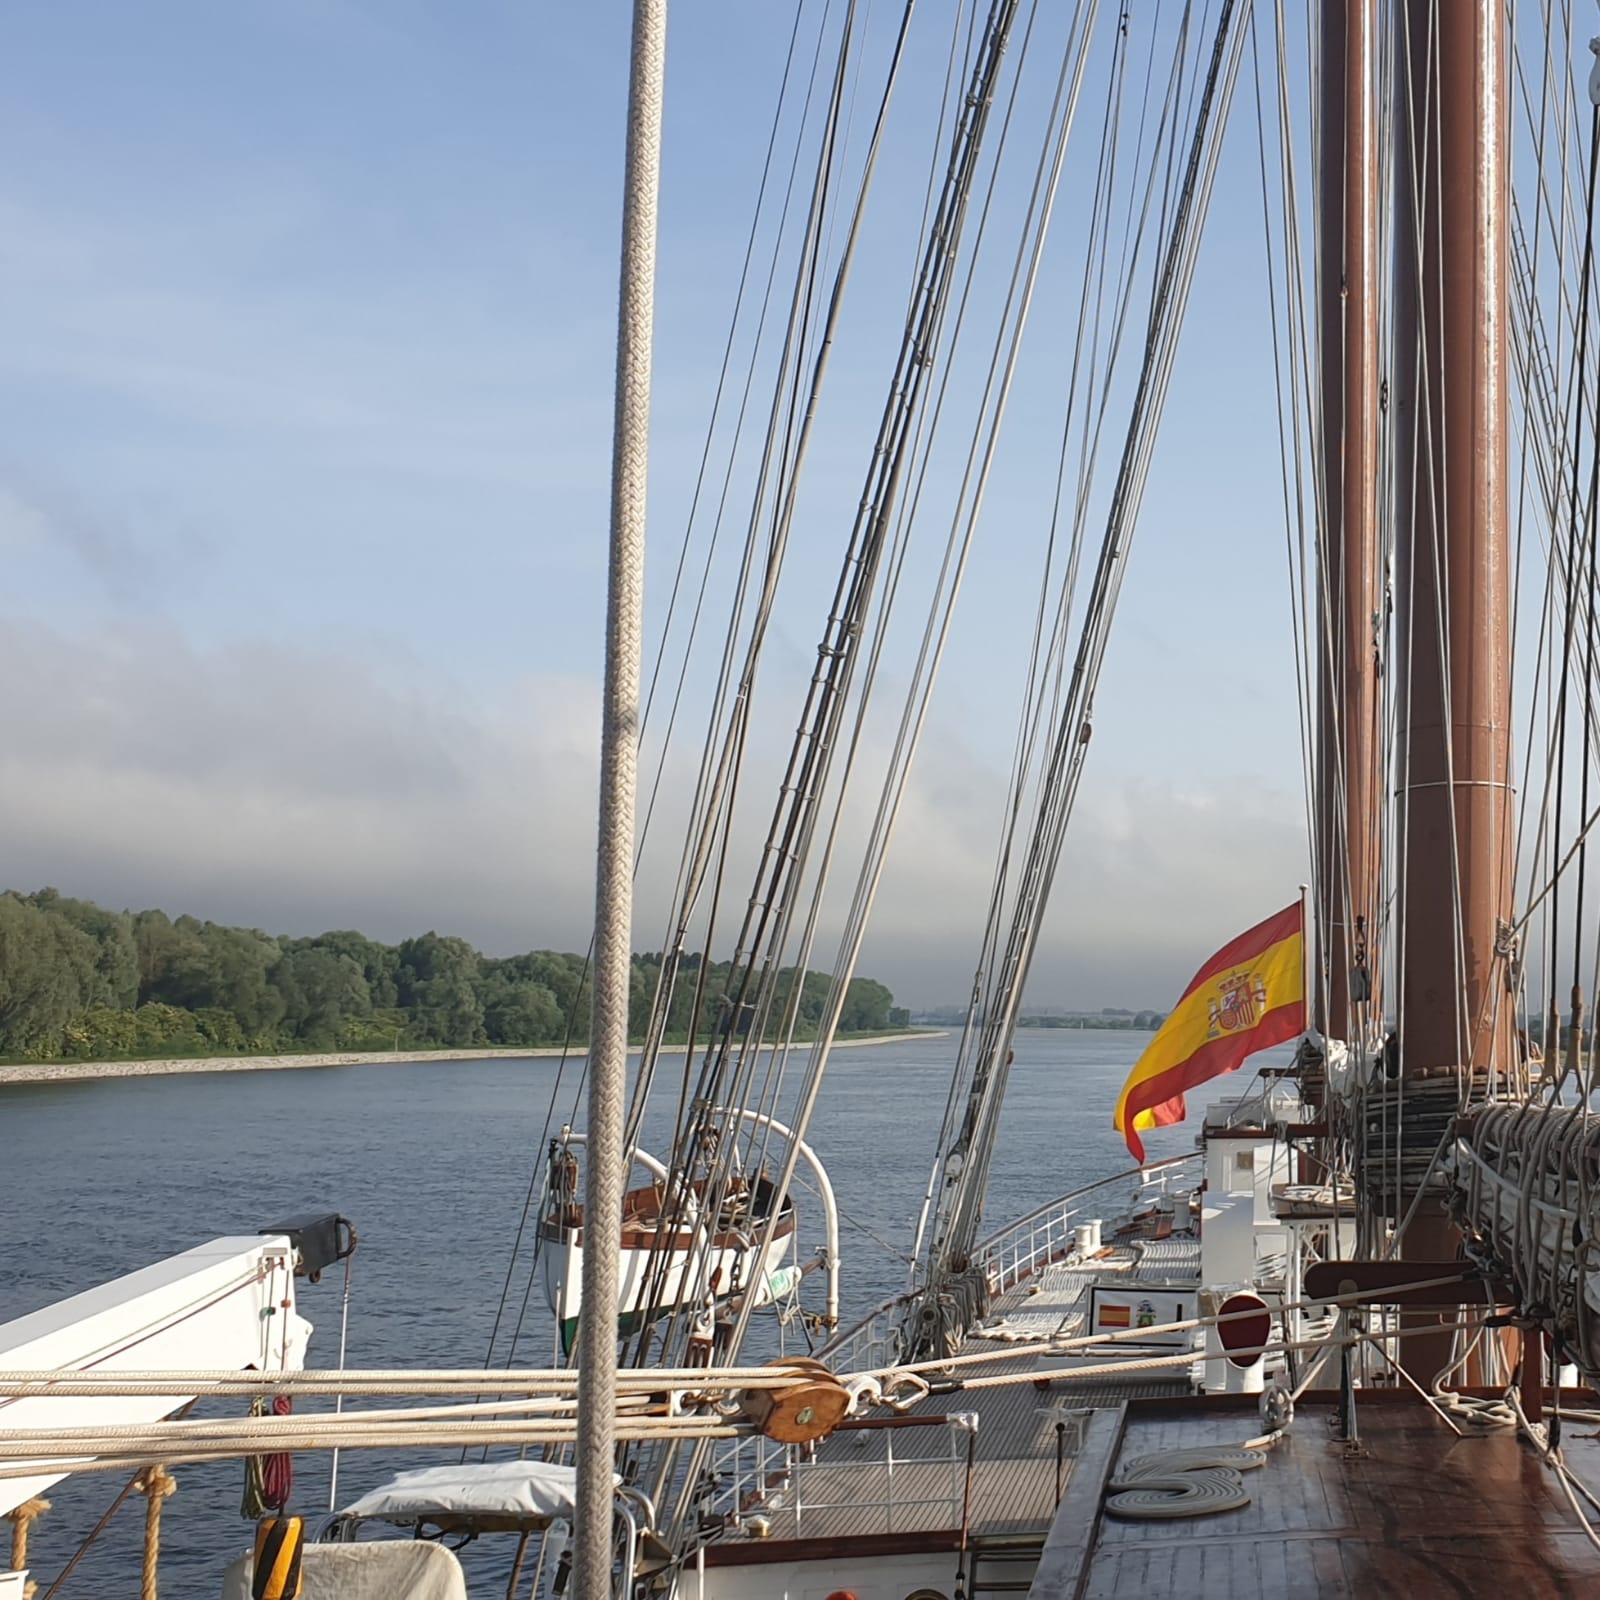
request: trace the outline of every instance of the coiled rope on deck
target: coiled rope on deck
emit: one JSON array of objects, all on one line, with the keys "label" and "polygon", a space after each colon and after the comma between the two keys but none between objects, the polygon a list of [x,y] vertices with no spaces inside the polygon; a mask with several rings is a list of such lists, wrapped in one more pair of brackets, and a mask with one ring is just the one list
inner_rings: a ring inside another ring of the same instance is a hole
[{"label": "coiled rope on deck", "polygon": [[1204,1469],[1166,1475],[1153,1474],[1147,1477],[1113,1485],[1104,1505],[1108,1515],[1127,1520],[1162,1520],[1213,1514],[1244,1508],[1251,1502],[1239,1473],[1226,1469]]},{"label": "coiled rope on deck", "polygon": [[1185,1448],[1144,1454],[1124,1462],[1118,1477],[1110,1484],[1104,1508],[1108,1514],[1126,1520],[1162,1520],[1206,1515],[1241,1509],[1250,1503],[1250,1496],[1243,1486],[1243,1473],[1265,1465],[1265,1451],[1243,1447],[1222,1446]]},{"label": "coiled rope on deck", "polygon": [[1131,1458],[1121,1463],[1119,1482],[1204,1468],[1224,1469],[1239,1472],[1255,1470],[1265,1466],[1266,1455],[1261,1449],[1244,1446],[1203,1446],[1153,1452]]}]

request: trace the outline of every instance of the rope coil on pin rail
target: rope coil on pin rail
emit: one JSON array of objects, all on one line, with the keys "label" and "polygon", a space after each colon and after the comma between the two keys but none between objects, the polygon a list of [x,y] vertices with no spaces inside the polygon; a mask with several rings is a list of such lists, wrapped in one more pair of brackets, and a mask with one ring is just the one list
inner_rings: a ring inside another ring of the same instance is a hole
[{"label": "rope coil on pin rail", "polygon": [[[294,1479],[292,1457],[287,1452],[250,1456],[246,1461],[246,1479],[241,1501],[241,1516],[252,1521],[258,1520],[271,1511],[283,1511],[292,1493]],[[269,1399],[259,1395],[253,1400],[249,1414],[253,1419],[269,1414],[283,1418],[292,1414],[293,1400],[289,1394],[279,1394]]]}]

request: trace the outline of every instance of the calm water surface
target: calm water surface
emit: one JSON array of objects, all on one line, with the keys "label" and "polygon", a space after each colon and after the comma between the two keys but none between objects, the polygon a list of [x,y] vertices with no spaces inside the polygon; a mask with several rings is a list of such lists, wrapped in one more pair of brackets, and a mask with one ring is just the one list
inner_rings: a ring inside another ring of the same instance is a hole
[{"label": "calm water surface", "polygon": [[[559,1074],[558,1062],[492,1060],[133,1079],[0,1088],[0,1322],[216,1236],[253,1232],[289,1214],[338,1210],[359,1228],[348,1361],[353,1367],[482,1365],[516,1227]],[[810,1136],[834,1183],[841,1212],[846,1321],[898,1290],[946,1099],[956,1040],[932,1038],[836,1053]],[[1125,1032],[1048,1030],[1021,1034],[984,1223],[987,1232],[1063,1192],[1131,1167],[1109,1119],[1118,1089],[1149,1035]],[[165,1503],[161,1594],[168,1600],[207,1600],[219,1592],[222,1567],[249,1542],[238,1512],[242,1467],[177,1467],[178,1493]],[[32,1543],[36,1577],[52,1578],[121,1484],[109,1475],[58,1485]],[[130,1502],[66,1586],[63,1597],[124,1594],[137,1582],[142,1512]],[[318,1286],[302,1285],[301,1311],[315,1323],[312,1364],[336,1365],[340,1287],[333,1272]],[[339,1466],[342,1502],[423,1457],[394,1460],[354,1453]],[[327,1462],[300,1457],[293,1509],[314,1516],[327,1507]],[[510,1543],[488,1540],[463,1554],[474,1589],[492,1594]],[[550,1353],[550,1320],[535,1288],[519,1361],[543,1366]],[[1146,1136],[1151,1159],[1193,1149],[1194,1122]],[[818,1207],[802,1204],[803,1254],[821,1241]],[[558,1123],[569,1118],[577,1078],[570,1064],[558,1090]]]}]

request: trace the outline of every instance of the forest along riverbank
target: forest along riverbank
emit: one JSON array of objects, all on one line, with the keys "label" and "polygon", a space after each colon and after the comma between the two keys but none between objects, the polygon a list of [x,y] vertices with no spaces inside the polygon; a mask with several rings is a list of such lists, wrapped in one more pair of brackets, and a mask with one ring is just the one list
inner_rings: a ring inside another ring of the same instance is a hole
[{"label": "forest along riverbank", "polygon": [[[352,1052],[89,1062],[32,1062],[0,1067],[0,1086],[165,1075],[283,1070],[430,1062],[555,1058],[567,1053],[580,1057],[584,1052],[580,1045],[567,1052],[561,1047],[502,1049],[484,1047],[434,1051]],[[835,1050],[948,1037],[942,1030],[914,1030],[835,1040]],[[682,1054],[685,1045],[663,1046],[664,1054]]]}]

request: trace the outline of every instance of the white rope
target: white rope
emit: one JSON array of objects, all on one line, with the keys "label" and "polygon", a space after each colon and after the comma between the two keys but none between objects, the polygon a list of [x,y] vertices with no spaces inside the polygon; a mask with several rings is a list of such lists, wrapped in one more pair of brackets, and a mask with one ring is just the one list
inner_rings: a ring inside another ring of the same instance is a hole
[{"label": "white rope", "polygon": [[[1050,1382],[1091,1381],[1193,1365],[1200,1361],[1221,1359],[1193,1349],[1162,1356],[1145,1357],[1068,1369],[1050,1375]],[[1327,1351],[1331,1346],[1328,1338],[1297,1340],[1282,1340],[1226,1352],[1229,1357],[1277,1356],[1300,1350]],[[1375,1331],[1350,1336],[1351,1344],[1363,1344],[1457,1330],[1471,1326],[1467,1322]],[[965,1380],[962,1389],[973,1390],[1037,1381],[1040,1375],[1035,1367],[1025,1371],[1000,1374]]]},{"label": "white rope", "polygon": [[1593,1494],[1567,1467],[1560,1451],[1550,1445],[1546,1428],[1532,1423],[1527,1417],[1519,1395],[1513,1390],[1507,1393],[1507,1402],[1515,1416],[1518,1428],[1555,1473],[1581,1530],[1592,1546],[1600,1551],[1600,1536],[1590,1518],[1579,1505],[1574,1486],[1599,1508]]},{"label": "white rope", "polygon": [[[0,1478],[37,1476],[44,1465],[63,1473],[120,1470],[160,1459],[167,1463],[229,1459],[273,1450],[436,1448],[477,1444],[581,1443],[581,1424],[573,1417],[520,1414],[499,1420],[482,1413],[515,1410],[515,1406],[474,1405],[397,1411],[148,1423],[118,1427],[8,1430],[0,1440]],[[614,1417],[613,1429],[616,1440],[734,1438],[752,1433],[750,1426],[722,1416],[648,1414]],[[1167,1355],[1099,1363],[1054,1375],[1054,1381],[1091,1381],[1192,1363],[1206,1357],[1191,1349]],[[1231,1353],[1238,1356],[1283,1354],[1291,1350],[1325,1348],[1326,1340],[1278,1341]],[[963,1388],[974,1389],[1037,1381],[1036,1369],[967,1380]],[[1430,1327],[1380,1331],[1357,1335],[1354,1342],[1373,1343],[1439,1331]],[[857,1398],[893,1401],[869,1382],[858,1387]],[[923,1395],[927,1386],[910,1375]]]},{"label": "white rope", "polygon": [[[673,894],[673,915],[636,1081],[628,1134],[630,1145],[639,1137],[681,973],[691,916],[714,862],[719,880],[725,862],[758,666],[787,549],[795,486],[807,450],[855,238],[854,223],[841,260],[805,403],[796,426],[793,396],[800,381],[801,352],[821,264],[820,232],[833,169],[833,154],[854,24],[853,3],[843,21],[790,305],[737,577]],[[770,298],[801,151],[798,133],[766,291]],[[738,450],[737,434],[730,445],[716,526],[720,528],[729,498]],[[739,415],[741,429],[767,317],[764,302]],[[701,1033],[704,969],[694,975],[696,992],[687,1032],[692,1039]],[[823,17],[800,123],[806,123],[817,78],[827,14]],[[702,949],[713,949],[720,887],[713,894]],[[746,608],[755,605],[741,665],[738,644]],[[772,528],[762,534],[769,482],[773,484]],[[862,183],[871,184],[871,156]],[[780,439],[784,457],[783,471],[777,466]]]},{"label": "white rope", "polygon": [[[699,576],[698,592],[639,835],[635,866],[638,870],[666,771],[725,519],[759,365],[781,257],[781,245],[795,189],[805,128],[821,59],[826,20],[825,12],[818,26],[809,80],[794,136],[792,155],[736,414],[723,453],[724,469],[714,518]],[[790,80],[804,7],[797,5],[727,340],[686,527],[683,549],[669,599],[655,675],[646,696],[640,734],[648,728],[686,558],[705,482],[758,234],[780,128],[785,124]],[[643,1113],[649,1098],[683,954],[682,946],[666,942],[630,1112],[627,1140],[630,1149],[637,1142]],[[714,739],[734,666],[733,643],[758,545],[758,517],[747,526],[743,562],[720,663],[718,683],[690,815],[698,816],[714,755]],[[677,903],[695,848],[696,828],[686,827],[673,903]],[[538,1148],[546,1146],[550,1130],[548,1118]],[[792,348],[786,343],[782,364],[786,371]]]},{"label": "white rope", "polygon": [[1215,1514],[1247,1507],[1251,1501],[1239,1473],[1225,1468],[1150,1475],[1129,1482],[1113,1484],[1105,1502],[1105,1512],[1114,1517],[1129,1520],[1165,1520]]},{"label": "white rope", "polygon": [[[244,1372],[206,1369],[103,1372],[73,1368],[0,1370],[0,1398],[20,1396],[36,1398],[174,1395],[329,1394],[384,1396],[442,1395],[463,1391],[486,1395],[570,1393],[579,1388],[580,1376],[574,1369],[309,1369],[291,1372]],[[620,1369],[616,1379],[618,1393],[657,1393],[666,1388],[705,1390],[785,1387],[794,1382],[794,1373],[769,1366]]]},{"label": "white rope", "polygon": [[[575,1432],[577,1420],[573,1415],[530,1415],[517,1406],[488,1403],[452,1407],[405,1409],[368,1413],[321,1413],[295,1417],[257,1416],[70,1428],[35,1428],[8,1430],[0,1439],[0,1460],[32,1461],[42,1456],[78,1456],[104,1454],[135,1442],[208,1448],[245,1447],[256,1453],[334,1447],[348,1439],[383,1439],[397,1435],[455,1442],[455,1433],[516,1443],[525,1435],[568,1438]],[[617,1418],[619,1428],[696,1432],[709,1428],[740,1428],[735,1417],[638,1412]]]},{"label": "white rope", "polygon": [[[850,224],[828,300],[826,320],[818,333],[809,391],[786,463],[786,488],[779,491],[759,612],[749,641],[732,720],[717,761],[715,738],[726,702],[737,626],[730,627],[718,691],[708,728],[699,784],[674,897],[676,928],[666,947],[672,954],[671,971],[665,966],[652,1011],[651,1028],[639,1074],[630,1121],[630,1139],[642,1122],[658,1050],[666,1027],[691,910],[698,899],[720,825],[726,849],[728,813],[723,811],[724,795],[731,811],[735,750],[742,759],[744,730],[751,712],[751,690],[794,513],[796,494],[819,404],[827,366],[874,175],[914,3],[908,0],[852,211]],[[834,130],[853,25],[853,10],[844,23],[835,91],[807,236],[811,246],[825,195]],[[743,596],[754,551],[768,466],[764,460],[738,591]],[[704,945],[711,949],[712,931],[708,925]],[[774,442],[769,430],[768,458]],[[720,1092],[717,1099],[739,1098]],[[805,298],[797,293],[797,309]]]},{"label": "white rope", "polygon": [[1249,1446],[1204,1446],[1158,1451],[1121,1461],[1105,1502],[1106,1513],[1125,1520],[1168,1520],[1241,1509],[1251,1501],[1243,1486],[1243,1474],[1265,1466],[1265,1450]]},{"label": "white rope", "polygon": [[[1018,247],[1002,320],[1011,319],[1008,339],[995,347],[948,537],[938,592],[930,612],[900,725],[835,964],[830,989],[795,1123],[803,1130],[813,1112],[834,1037],[857,962],[922,733],[933,687],[942,659],[998,442],[1053,212],[1055,197],[1078,102],[1098,0],[1079,0],[1063,56],[1051,116],[1055,140],[1041,152],[1023,234]],[[845,812],[845,787],[840,783],[822,863],[815,882],[796,969],[805,970],[822,909],[827,874]],[[866,692],[861,695],[848,752],[847,773],[861,743],[867,703]],[[788,1194],[800,1153],[791,1145],[776,1185],[779,1195]],[[735,1337],[736,1346],[746,1330],[755,1302],[746,1302]],[[883,635],[881,626],[868,670],[868,683],[876,672]],[[767,1225],[767,1243],[777,1225],[776,1212]],[[792,1027],[784,1051],[793,1044]]]},{"label": "white rope", "polygon": [[[385,1369],[317,1370],[283,1373],[243,1373],[223,1370],[148,1371],[108,1374],[72,1369],[0,1371],[0,1413],[7,1399],[72,1399],[162,1395],[218,1397],[281,1393],[303,1395],[385,1397],[471,1395],[528,1396],[527,1402],[505,1401],[425,1411],[329,1413],[329,1421],[366,1423],[378,1418],[570,1410],[573,1391],[581,1387],[581,1372],[557,1368],[521,1370]],[[1209,1329],[1260,1315],[1255,1309],[1176,1321],[1147,1328],[1115,1330],[839,1375],[846,1388],[867,1383],[893,1384],[928,1373],[946,1374],[972,1365],[1130,1343],[1172,1333]],[[619,1412],[667,1392],[669,1404],[680,1408],[735,1391],[787,1388],[797,1380],[794,1371],[767,1366],[746,1368],[700,1367],[621,1370],[615,1375]],[[1360,1302],[1369,1295],[1359,1292],[1325,1300],[1288,1302],[1277,1311],[1326,1310]],[[288,1430],[307,1418],[253,1418],[249,1425],[257,1434]],[[1461,1283],[1458,1275],[1413,1281],[1390,1289],[1390,1293],[1412,1292]],[[1330,1337],[1262,1348],[1327,1350],[1335,1340]],[[193,1427],[222,1426],[206,1421]]]},{"label": "white rope", "polygon": [[[315,1429],[282,1441],[282,1449],[297,1453],[337,1447],[342,1450],[453,1449],[463,1446],[519,1447],[540,1444],[573,1447],[580,1440],[576,1427],[452,1423],[443,1427],[387,1428],[360,1435],[340,1433],[336,1438]],[[161,1460],[170,1465],[234,1460],[262,1453],[258,1440],[204,1441],[194,1446],[167,1450],[150,1440],[107,1441],[105,1449],[92,1457],[54,1456],[39,1450],[26,1459],[0,1454],[0,1480],[129,1471]],[[703,1420],[696,1425],[663,1419],[618,1422],[612,1432],[618,1444],[667,1438],[718,1440],[747,1436],[754,1431],[747,1426]],[[608,1514],[601,1522],[609,1527]]]},{"label": "white rope", "polygon": [[[737,1045],[723,1039],[710,1051],[696,1096],[696,1123],[688,1144],[707,1165],[707,1193],[714,1193],[743,1153],[752,1169],[765,1163],[767,1133],[752,1132],[747,1145],[725,1138],[713,1159],[704,1155],[702,1130],[710,1118],[698,1108],[710,1100],[748,1105],[761,1045],[768,1037],[782,968],[804,972],[820,915],[848,785],[860,741],[860,722],[893,597],[892,588],[873,611],[873,592],[885,553],[884,531],[921,433],[933,354],[939,345],[950,295],[964,267],[959,247],[972,186],[980,170],[979,151],[1016,5],[996,0],[960,118],[937,219],[925,244],[917,287],[909,307],[901,352],[827,627],[764,852],[757,892],[746,909],[732,965],[748,1016]],[[801,1138],[816,1096],[849,977],[845,955],[840,956],[796,1111],[784,1118]],[[766,1085],[757,1101],[769,1116],[776,1108],[802,996],[796,982],[770,1050]],[[830,777],[857,666],[869,636],[867,682],[857,697],[858,716],[841,775]],[[648,1481],[663,1495],[670,1477],[692,1484],[698,1465],[683,1472],[658,1452]],[[839,790],[816,868],[809,866],[829,781]],[[808,871],[814,877],[797,953],[790,946]],[[786,1194],[796,1153],[792,1145],[773,1191],[777,1198]],[[732,1336],[736,1348],[754,1303],[747,1299]],[[661,1337],[670,1350],[679,1318],[673,1318]],[[886,790],[897,781],[897,764],[891,761]],[[904,553],[890,544],[891,571]],[[858,901],[870,870],[858,873]]]},{"label": "white rope", "polygon": [[[904,444],[908,420],[919,413],[930,358],[957,263],[957,244],[992,87],[983,77],[965,100],[957,146],[939,215],[926,247],[918,289],[912,294],[896,374],[851,537],[851,558],[844,566],[766,846],[757,889],[746,910],[730,972],[729,989],[749,1011],[737,1045],[724,1036],[712,1047],[702,1071],[695,1102],[749,1105],[755,1065],[767,1033],[798,889],[806,873],[818,808],[827,779],[878,558],[878,530],[900,476],[892,465]],[[687,1133],[682,1102],[674,1166],[706,1165],[706,1194],[714,1199],[723,1195],[745,1148],[737,1134],[707,1153],[708,1121],[698,1110]],[[768,1116],[774,1115],[787,1046],[779,1046],[770,1059],[768,1091],[759,1104]],[[676,1309],[650,1336],[669,1350],[687,1331]],[[1004,34],[989,40],[987,73],[998,73]],[[802,992],[796,982],[789,998],[791,1030]],[[753,1148],[766,1134],[751,1133],[749,1166],[759,1166]],[[713,922],[721,892],[720,879],[711,899]],[[804,1115],[794,1121],[797,1138],[804,1136]],[[785,506],[792,512],[795,484],[791,481]],[[748,717],[747,695],[741,697],[740,717]]]},{"label": "white rope", "polygon": [[[266,1444],[279,1437],[298,1437],[309,1418],[322,1431],[336,1434],[342,1429],[360,1431],[402,1423],[423,1423],[455,1419],[546,1418],[564,1426],[575,1424],[575,1401],[564,1398],[538,1397],[520,1400],[475,1401],[456,1404],[317,1413],[282,1416],[271,1413],[252,1413],[245,1419],[231,1417],[184,1420],[174,1438],[236,1437],[243,1427]],[[104,1438],[124,1430],[178,1428],[176,1420],[123,1425],[103,1423],[74,1427],[30,1427],[6,1430],[0,1437],[0,1449],[19,1440],[57,1440],[64,1444],[81,1444],[84,1440]],[[670,1403],[664,1411],[659,1400],[640,1395],[619,1404],[618,1417],[697,1417],[705,1413]]]},{"label": "white rope", "polygon": [[1099,559],[1084,606],[1083,624],[1068,691],[1059,711],[1039,781],[1039,796],[1014,890],[1002,959],[988,977],[990,991],[969,1095],[970,1137],[964,1137],[964,1165],[929,1239],[926,1277],[931,1287],[967,1250],[979,1224],[1006,1076],[1009,1045],[1087,757],[1095,693],[1104,660],[1176,352],[1245,34],[1242,26],[1228,39],[1233,0],[1225,0],[1218,20],[1208,71],[1196,76],[1205,83],[1204,113],[1195,112],[1186,160],[1174,159],[1173,217],[1164,220],[1161,262],[1152,292],[1133,405],[1109,506]]},{"label": "white rope", "polygon": [[[542,1402],[525,1401],[370,1412],[149,1423],[119,1427],[8,1430],[0,1440],[0,1479],[38,1476],[42,1468],[66,1474],[125,1470],[159,1460],[167,1464],[225,1460],[267,1452],[349,1449],[441,1448],[454,1446],[551,1444],[584,1448],[582,1421],[572,1417],[566,1400],[557,1415],[535,1410]],[[748,1436],[750,1425],[716,1413],[664,1414],[623,1411],[609,1419],[611,1437],[618,1442],[657,1440],[695,1442]],[[1096,1363],[1053,1375],[1053,1381],[1092,1381],[1194,1364],[1204,1353],[1188,1350],[1166,1355]],[[914,1399],[927,1395],[927,1385],[914,1373],[890,1369],[882,1383],[866,1373],[845,1381],[857,1403],[897,1404],[893,1384],[910,1383]],[[1230,1354],[1268,1356],[1310,1348],[1326,1353],[1336,1339],[1279,1340]],[[1350,1343],[1374,1344],[1471,1325],[1465,1323],[1356,1334]],[[962,1388],[977,1389],[1038,1381],[1035,1368],[966,1380]]]},{"label": "white rope", "polygon": [[[1044,1354],[1059,1355],[1083,1348],[1141,1341],[1170,1333],[1207,1329],[1261,1315],[1259,1308],[1187,1319],[1142,1328],[1118,1330],[1015,1345],[999,1350],[986,1350],[967,1355],[936,1358],[853,1374],[840,1380],[847,1384],[867,1376],[889,1381],[900,1376],[927,1373],[941,1374],[964,1366]],[[1361,1303],[1374,1297],[1370,1292],[1360,1291],[1348,1295],[1286,1303],[1273,1309],[1280,1314],[1306,1310],[1327,1310]],[[1398,1285],[1383,1292],[1395,1294],[1460,1284],[1465,1280],[1461,1274]],[[1310,1341],[1307,1347],[1318,1348],[1323,1341]]]},{"label": "white rope", "polygon": [[1118,1462],[1117,1482],[1204,1468],[1243,1472],[1259,1469],[1265,1465],[1266,1457],[1262,1450],[1236,1446],[1198,1446],[1153,1452],[1129,1458]]},{"label": "white rope", "polygon": [[[653,307],[665,54],[666,0],[635,0],[624,194],[611,509],[610,562],[593,978],[594,1001],[589,1050],[585,1228],[591,1240],[613,1239],[620,1232],[624,1181],[624,1122],[632,943],[632,886],[637,773]],[[574,1533],[576,1600],[601,1600],[611,1594],[617,1352],[615,1324],[609,1310],[618,1303],[619,1264],[616,1251],[594,1247],[583,1254],[582,1295],[590,1314],[580,1319],[577,1512]]]}]

